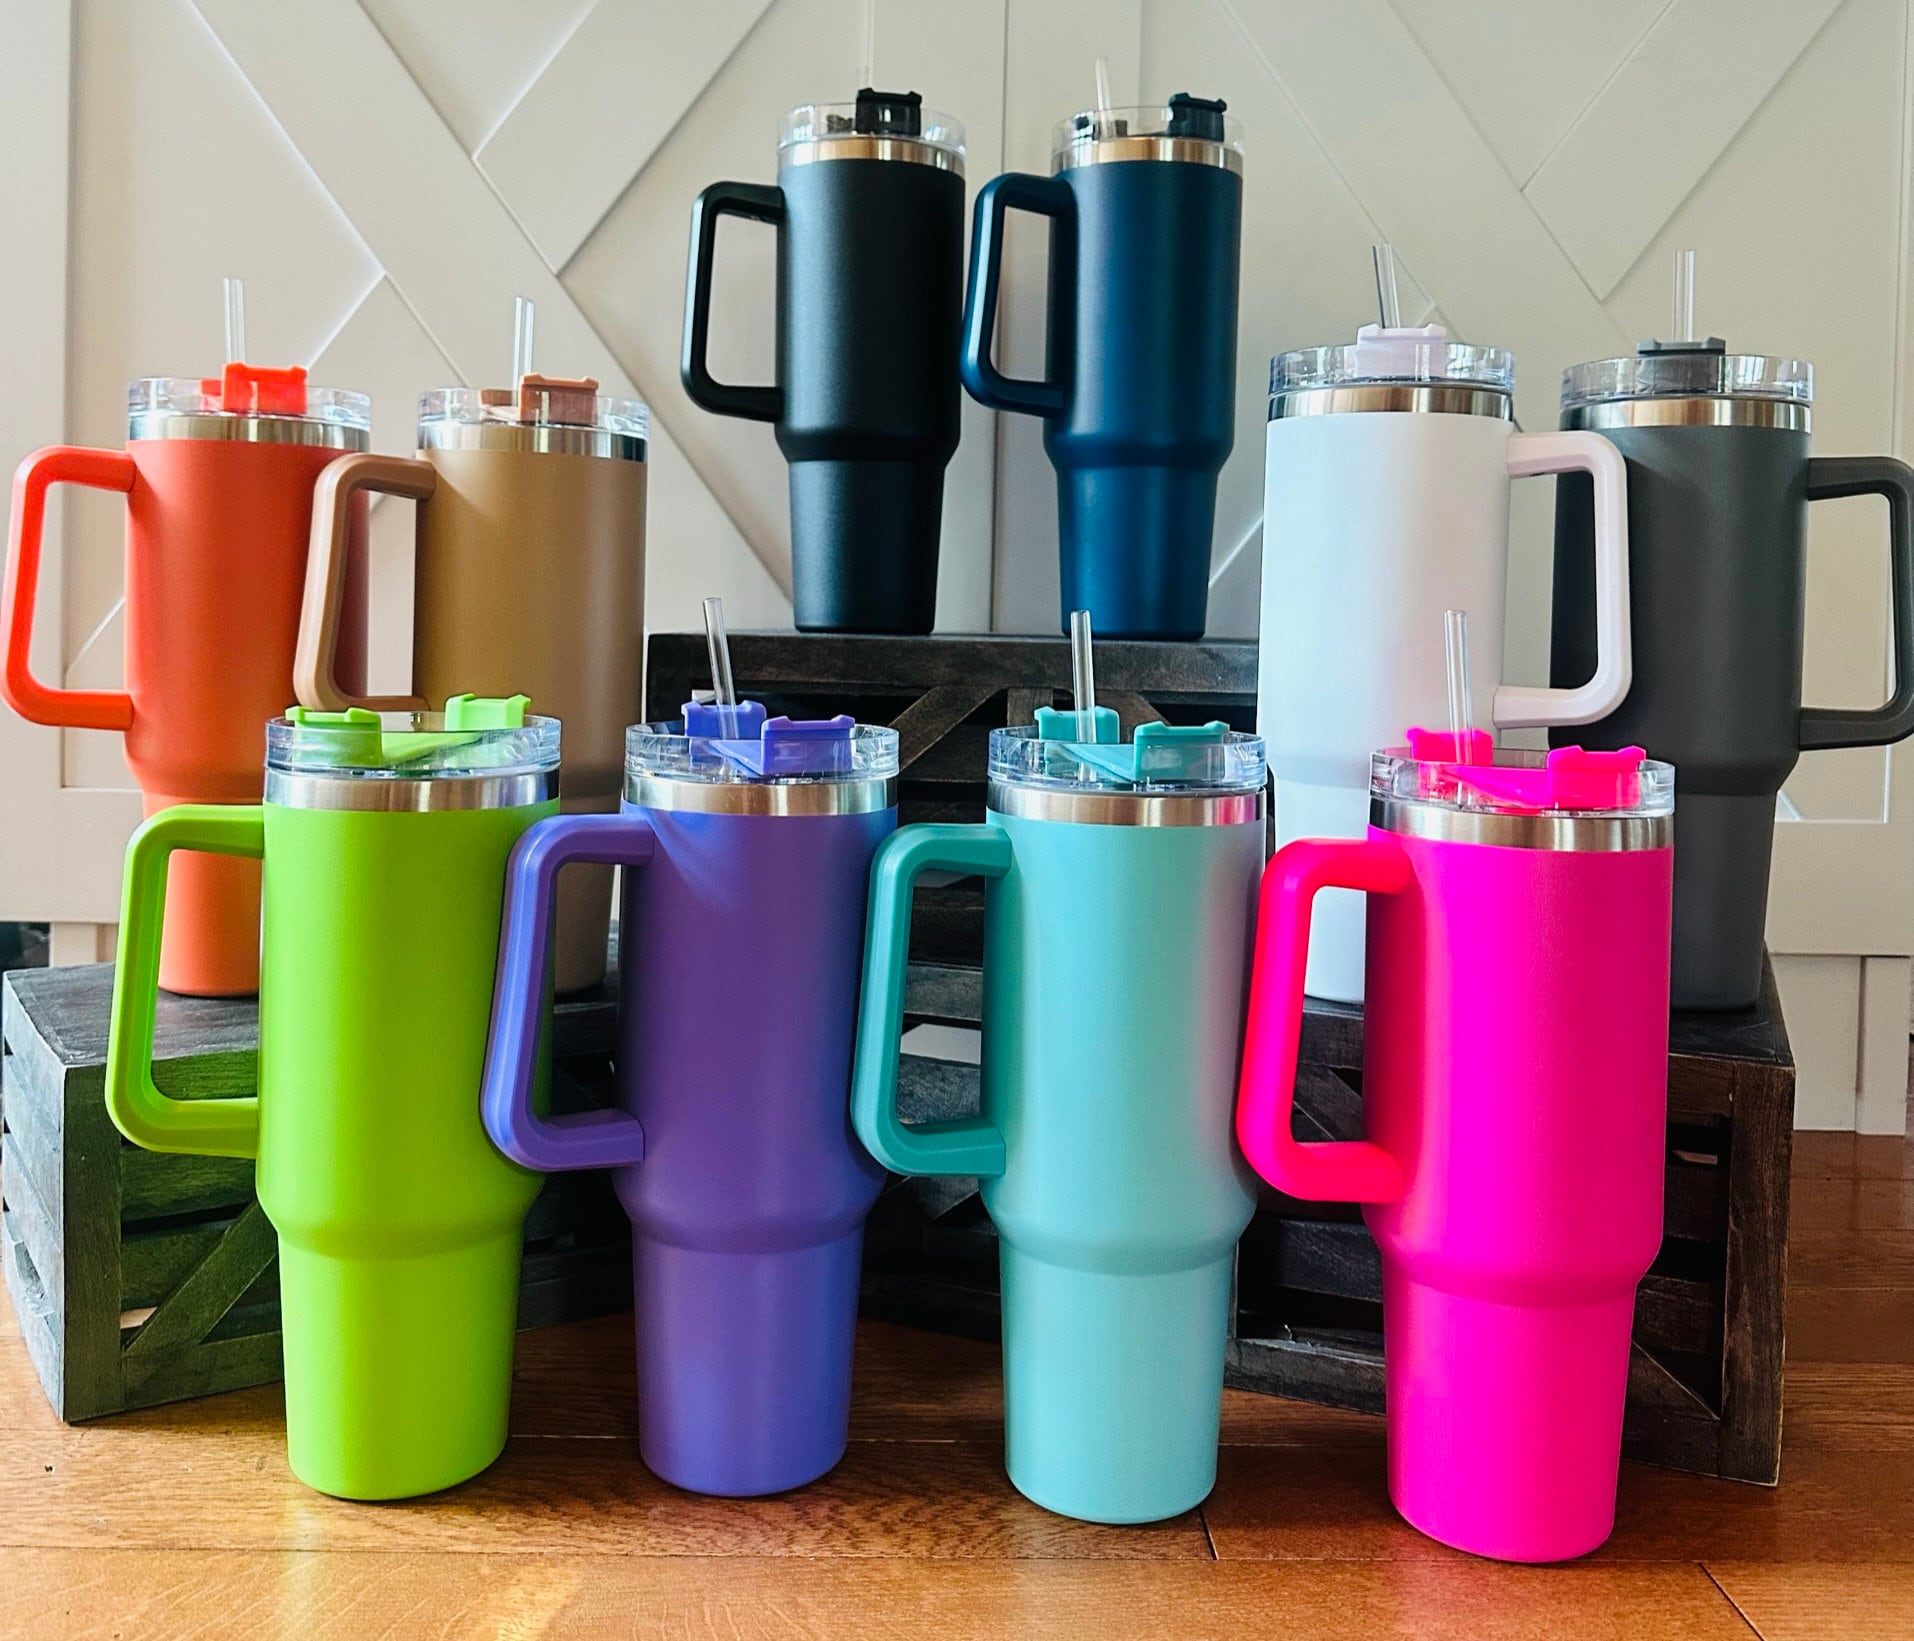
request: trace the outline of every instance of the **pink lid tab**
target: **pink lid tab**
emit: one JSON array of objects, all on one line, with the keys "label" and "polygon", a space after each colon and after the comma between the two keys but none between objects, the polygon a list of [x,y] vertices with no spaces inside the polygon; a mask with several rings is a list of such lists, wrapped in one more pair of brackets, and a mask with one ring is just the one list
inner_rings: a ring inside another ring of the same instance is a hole
[{"label": "pink lid tab", "polygon": [[1457,768],[1456,785],[1481,795],[1497,807],[1534,811],[1551,810],[1587,811],[1636,808],[1640,801],[1640,771],[1646,753],[1638,746],[1608,752],[1572,746],[1551,750],[1543,768]]}]

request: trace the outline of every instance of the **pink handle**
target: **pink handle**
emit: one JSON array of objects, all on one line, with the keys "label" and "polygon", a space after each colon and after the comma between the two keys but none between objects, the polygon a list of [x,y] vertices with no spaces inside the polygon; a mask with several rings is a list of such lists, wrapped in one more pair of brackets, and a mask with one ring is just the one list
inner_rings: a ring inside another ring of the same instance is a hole
[{"label": "pink handle", "polygon": [[1406,856],[1391,839],[1373,836],[1360,840],[1297,840],[1280,849],[1264,873],[1236,1125],[1240,1147],[1258,1174],[1285,1194],[1309,1200],[1379,1203],[1397,1200],[1403,1193],[1403,1172],[1396,1158],[1373,1141],[1298,1142],[1291,1131],[1313,898],[1322,887],[1338,887],[1374,893],[1397,893],[1408,888],[1413,878]]}]

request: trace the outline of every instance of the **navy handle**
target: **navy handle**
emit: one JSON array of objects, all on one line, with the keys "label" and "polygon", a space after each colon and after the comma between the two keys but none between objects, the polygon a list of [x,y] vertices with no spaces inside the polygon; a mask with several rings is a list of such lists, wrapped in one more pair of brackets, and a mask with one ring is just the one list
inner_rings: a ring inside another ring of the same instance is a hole
[{"label": "navy handle", "polygon": [[778,187],[723,181],[705,188],[693,204],[680,377],[689,397],[708,412],[770,422],[779,420],[783,412],[783,394],[779,386],[739,386],[719,383],[710,375],[707,364],[712,272],[718,219],[730,215],[770,224],[782,232],[785,212],[783,193]]},{"label": "navy handle", "polygon": [[1892,457],[1812,458],[1808,465],[1807,496],[1810,501],[1875,493],[1887,498],[1890,510],[1891,633],[1894,664],[1894,693],[1882,706],[1863,710],[1803,708],[1799,722],[1799,746],[1803,750],[1894,744],[1914,732],[1914,469]]},{"label": "navy handle", "polygon": [[1001,246],[1005,212],[1013,208],[1050,217],[1058,232],[1075,235],[1075,197],[1067,182],[1023,173],[1004,173],[982,187],[975,203],[971,265],[965,304],[964,339],[960,368],[964,385],[974,399],[991,408],[1046,416],[1062,414],[1066,390],[1062,383],[1011,378],[998,371],[991,358],[1001,276]]}]

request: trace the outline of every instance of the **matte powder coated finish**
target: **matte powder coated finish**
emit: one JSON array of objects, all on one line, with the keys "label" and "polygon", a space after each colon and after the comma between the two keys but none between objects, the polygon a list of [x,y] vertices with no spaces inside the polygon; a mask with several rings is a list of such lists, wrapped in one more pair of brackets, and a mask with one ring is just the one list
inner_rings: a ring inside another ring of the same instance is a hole
[{"label": "matte powder coated finish", "polygon": [[[963,364],[966,388],[987,407],[1043,416],[1045,448],[1058,475],[1061,626],[1075,609],[1088,609],[1099,637],[1196,639],[1205,631],[1218,475],[1233,446],[1243,178],[1225,166],[1188,161],[1138,159],[1077,165],[1051,178],[1009,172],[983,187],[976,202]],[[1042,383],[1007,379],[990,363],[1006,207],[1050,216],[1048,360]]]},{"label": "matte powder coated finish", "polygon": [[[314,546],[297,671],[300,701],[318,710],[336,711],[361,701],[332,682],[326,662],[330,628],[322,598],[343,506],[362,489],[417,498],[413,673],[417,696],[369,702],[385,710],[442,706],[451,694],[528,695],[535,711],[559,718],[564,726],[563,807],[568,812],[608,811],[615,806],[622,778],[625,727],[642,716],[646,462],[617,457],[506,448],[434,448],[415,460],[376,456],[347,457],[326,470],[314,502]],[[581,868],[564,884],[555,983],[565,993],[596,985],[605,974],[612,884],[609,868]]]},{"label": "matte powder coated finish", "polygon": [[[958,337],[962,303],[963,182],[961,172],[907,160],[831,158],[783,166],[777,187],[722,182],[706,189],[694,206],[682,376],[691,399],[709,411],[775,422],[778,447],[789,464],[795,624],[803,631],[922,634],[934,623],[945,470],[959,443]],[[778,225],[776,385],[738,389],[712,381],[705,363],[716,219],[728,213]]]},{"label": "matte powder coated finish", "polygon": [[[813,1480],[835,1466],[847,1445],[852,1358],[864,1222],[885,1175],[852,1134],[847,1093],[871,856],[897,823],[895,808],[839,816],[701,813],[624,805],[620,816],[566,817],[532,829],[514,857],[484,1113],[493,1138],[508,1154],[537,1169],[611,1166],[633,1228],[641,1456],[658,1476],[694,1492],[743,1496],[780,1492]],[[615,859],[627,867],[621,918],[619,1112],[549,1123],[533,1117],[524,1077],[539,1027],[536,977],[542,972],[550,890],[561,863]]]},{"label": "matte powder coated finish", "polygon": [[[1630,694],[1608,718],[1552,738],[1605,749],[1635,744],[1677,768],[1672,996],[1677,1008],[1739,1008],[1753,1005],[1759,993],[1776,797],[1803,749],[1891,743],[1914,731],[1914,581],[1909,526],[1914,474],[1891,458],[1809,458],[1807,431],[1773,427],[1654,425],[1601,428],[1627,459],[1634,672]],[[1866,712],[1802,710],[1806,502],[1823,496],[1886,493],[1892,506],[1897,695],[1885,708]],[[1552,679],[1559,686],[1585,679],[1593,663],[1591,513],[1586,481],[1570,476],[1560,482],[1556,517]]]}]

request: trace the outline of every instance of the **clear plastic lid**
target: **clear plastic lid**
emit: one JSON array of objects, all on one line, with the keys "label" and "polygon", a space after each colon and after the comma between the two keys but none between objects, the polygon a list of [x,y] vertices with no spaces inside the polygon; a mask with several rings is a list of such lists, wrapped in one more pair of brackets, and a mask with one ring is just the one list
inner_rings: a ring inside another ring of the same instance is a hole
[{"label": "clear plastic lid", "polygon": [[1801,359],[1727,353],[1724,341],[1711,337],[1704,341],[1666,342],[1645,340],[1636,354],[1587,362],[1566,368],[1562,378],[1562,407],[1566,409],[1597,403],[1646,398],[1749,398],[1812,405],[1813,366]]},{"label": "clear plastic lid", "polygon": [[1261,793],[1265,783],[1265,744],[1259,737],[1234,731],[1218,721],[1202,726],[1139,725],[1131,744],[1120,743],[1116,717],[1110,708],[1096,708],[1096,742],[1076,741],[1078,714],[1073,710],[1040,709],[1037,724],[993,730],[989,738],[989,781],[1048,792],[1150,796]]},{"label": "clear plastic lid", "polygon": [[557,770],[560,758],[560,724],[558,719],[527,714],[525,696],[494,700],[460,696],[448,701],[445,712],[379,713],[356,707],[340,713],[313,712],[297,706],[267,724],[267,770],[281,774],[382,781],[462,780],[474,777],[535,774]]},{"label": "clear plastic lid", "polygon": [[809,145],[852,139],[896,139],[924,144],[961,161],[965,151],[965,135],[962,123],[947,115],[923,108],[919,92],[887,93],[864,87],[853,102],[802,105],[785,116],[780,129],[779,152]]},{"label": "clear plastic lid", "polygon": [[645,439],[648,426],[648,408],[642,401],[599,395],[595,379],[560,379],[526,374],[517,389],[450,387],[428,390],[420,395],[419,420],[422,444],[431,428],[453,426],[492,426],[576,428]]},{"label": "clear plastic lid", "polygon": [[307,386],[303,369],[267,371],[234,364],[219,378],[143,378],[128,385],[129,425],[171,416],[224,417],[251,420],[276,419],[304,421],[369,435],[371,402],[366,394],[338,389]]},{"label": "clear plastic lid", "polygon": [[847,717],[811,722],[765,717],[761,704],[745,701],[732,708],[704,707],[703,713],[735,715],[728,721],[693,719],[692,727],[706,733],[687,733],[685,720],[630,726],[625,740],[627,782],[654,779],[710,785],[801,785],[892,780],[899,772],[899,737],[893,728],[857,724]]},{"label": "clear plastic lid", "polygon": [[1242,122],[1226,115],[1226,103],[1179,92],[1162,104],[1129,107],[1088,109],[1064,119],[1053,128],[1051,145],[1053,172],[1103,160],[1180,160],[1223,165],[1241,171],[1244,149]]},{"label": "clear plastic lid", "polygon": [[1455,384],[1513,394],[1514,357],[1507,349],[1450,342],[1444,326],[1390,327],[1362,325],[1353,344],[1323,346],[1282,353],[1271,360],[1270,396],[1315,389],[1363,385],[1424,384]]},{"label": "clear plastic lid", "polygon": [[1477,730],[1468,735],[1470,760],[1456,761],[1456,738],[1450,733],[1410,730],[1410,746],[1375,752],[1371,764],[1371,797],[1388,802],[1432,806],[1453,811],[1524,816],[1549,815],[1611,818],[1664,816],[1673,813],[1675,771],[1671,765],[1646,759],[1640,747],[1603,752],[1570,746],[1546,752],[1513,749],[1491,750],[1487,733]]}]

